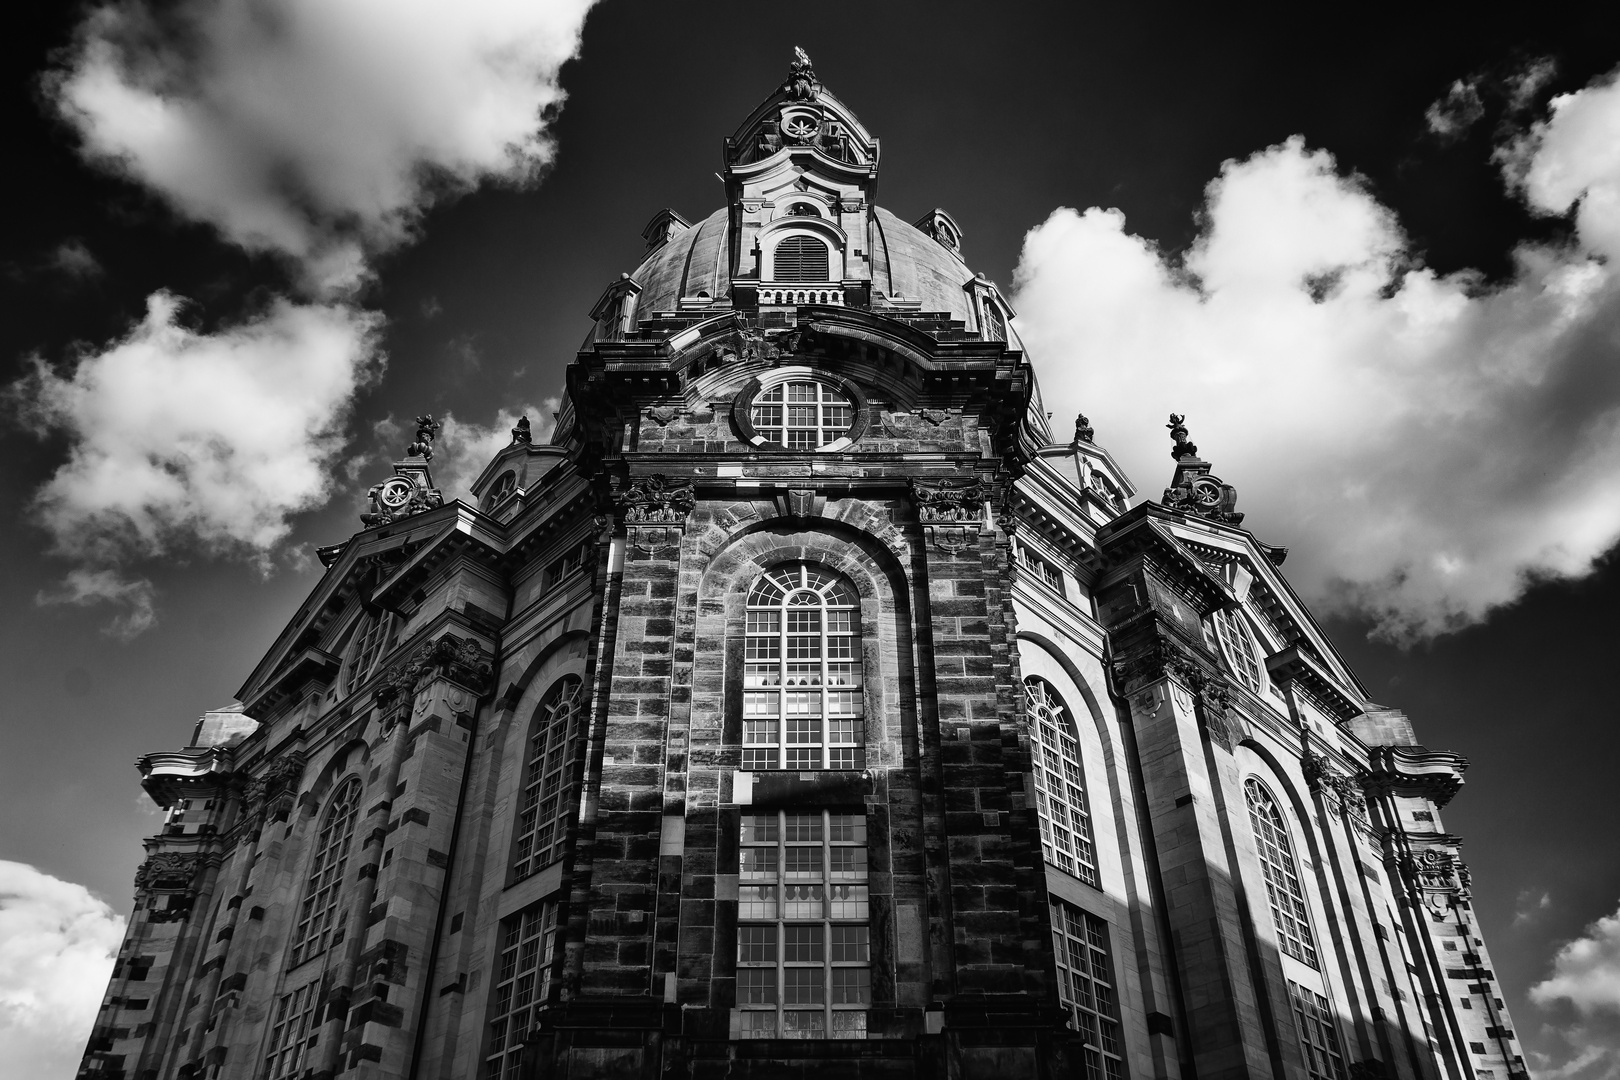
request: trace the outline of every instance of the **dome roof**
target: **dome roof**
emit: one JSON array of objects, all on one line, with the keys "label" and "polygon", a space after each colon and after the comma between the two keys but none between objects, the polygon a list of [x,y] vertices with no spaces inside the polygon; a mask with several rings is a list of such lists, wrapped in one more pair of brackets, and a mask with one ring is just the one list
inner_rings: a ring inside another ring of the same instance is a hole
[{"label": "dome roof", "polygon": [[[870,227],[873,291],[875,308],[898,302],[925,312],[945,312],[962,321],[969,332],[979,332],[978,316],[965,287],[975,276],[959,256],[935,239],[882,207],[874,207]],[[649,254],[631,276],[641,289],[638,307],[641,318],[677,309],[682,298],[724,299],[731,294],[728,210],[723,208],[678,233]]]}]

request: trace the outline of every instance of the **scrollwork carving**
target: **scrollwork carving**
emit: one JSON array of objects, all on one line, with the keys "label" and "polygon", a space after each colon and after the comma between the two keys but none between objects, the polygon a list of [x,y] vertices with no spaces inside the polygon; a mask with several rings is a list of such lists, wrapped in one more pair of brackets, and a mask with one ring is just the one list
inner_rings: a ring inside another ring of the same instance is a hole
[{"label": "scrollwork carving", "polygon": [[627,489],[615,494],[615,501],[626,524],[681,524],[695,505],[694,485],[691,481],[671,484],[663,474],[656,474],[634,480]]},{"label": "scrollwork carving", "polygon": [[925,523],[945,523],[981,522],[984,518],[984,503],[987,497],[986,486],[977,480],[954,484],[944,482],[935,483],[913,480],[911,486],[913,499],[916,505],[919,521]]}]

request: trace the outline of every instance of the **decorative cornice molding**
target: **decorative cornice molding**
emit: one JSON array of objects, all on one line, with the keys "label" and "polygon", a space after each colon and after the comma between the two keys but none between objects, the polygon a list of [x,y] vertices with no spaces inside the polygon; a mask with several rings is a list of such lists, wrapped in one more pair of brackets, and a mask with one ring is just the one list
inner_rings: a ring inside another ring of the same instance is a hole
[{"label": "decorative cornice molding", "polygon": [[1369,756],[1371,766],[1363,783],[1368,793],[1376,795],[1393,794],[1426,798],[1438,806],[1445,806],[1464,783],[1462,774],[1469,764],[1466,759],[1454,753],[1429,751],[1419,746],[1378,746],[1370,749]]}]

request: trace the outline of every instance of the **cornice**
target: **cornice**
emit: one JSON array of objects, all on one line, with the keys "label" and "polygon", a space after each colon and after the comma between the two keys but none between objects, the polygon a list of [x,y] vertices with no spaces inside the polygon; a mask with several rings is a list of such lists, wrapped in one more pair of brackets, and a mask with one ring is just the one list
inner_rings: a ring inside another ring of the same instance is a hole
[{"label": "cornice", "polygon": [[243,712],[250,716],[267,715],[280,705],[285,698],[294,694],[307,682],[313,680],[327,686],[336,676],[341,666],[341,658],[313,646],[308,646],[294,654],[261,685],[256,693],[243,699]]},{"label": "cornice", "polygon": [[1424,797],[1440,807],[1448,803],[1464,783],[1462,774],[1470,764],[1465,757],[1449,752],[1430,751],[1420,746],[1395,747],[1379,746],[1369,750],[1370,767],[1365,784],[1371,793]]},{"label": "cornice", "polygon": [[1098,529],[1096,535],[1104,576],[1098,588],[1112,584],[1115,577],[1130,572],[1133,558],[1142,557],[1169,584],[1200,604],[1207,611],[1226,607],[1234,600],[1225,582],[1215,575],[1164,526],[1165,512],[1154,504],[1144,503]]},{"label": "cornice", "polygon": [[1266,659],[1267,672],[1278,686],[1295,683],[1340,724],[1365,713],[1366,703],[1349,693],[1317,658],[1303,648],[1299,642]]}]

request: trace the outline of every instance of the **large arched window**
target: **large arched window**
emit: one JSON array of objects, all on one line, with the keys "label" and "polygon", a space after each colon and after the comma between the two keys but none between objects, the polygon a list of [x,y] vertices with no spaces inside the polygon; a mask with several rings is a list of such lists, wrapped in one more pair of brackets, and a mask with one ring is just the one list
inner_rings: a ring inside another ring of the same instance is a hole
[{"label": "large arched window", "polygon": [[1257,779],[1248,778],[1243,786],[1265,879],[1268,897],[1280,946],[1285,953],[1312,967],[1319,967],[1317,952],[1311,934],[1308,911],[1298,875],[1285,818],[1272,796]]},{"label": "large arched window", "polygon": [[774,250],[772,280],[778,282],[826,282],[830,280],[830,256],[828,246],[820,240],[808,236],[794,235],[786,238],[777,244]]},{"label": "large arched window", "polygon": [[565,675],[547,691],[532,722],[525,769],[525,777],[513,849],[512,874],[514,881],[527,877],[561,857],[567,834],[568,813],[572,803],[572,764],[580,729],[579,718],[584,706],[584,684],[578,675]]},{"label": "large arched window", "polygon": [[1043,679],[1031,677],[1025,680],[1038,813],[1044,857],[1049,862],[1092,886],[1099,885],[1084,775],[1073,717],[1054,689]]},{"label": "large arched window", "polygon": [[361,785],[359,778],[352,777],[342,783],[332,795],[324,812],[315,842],[310,870],[293,938],[290,966],[295,966],[323,952],[333,941],[334,932],[341,928],[343,920],[340,903],[346,868],[360,801]]},{"label": "large arched window", "polygon": [[775,568],[760,577],[747,598],[742,767],[747,770],[864,769],[864,732],[858,596],[847,580],[814,563],[795,563]]}]

